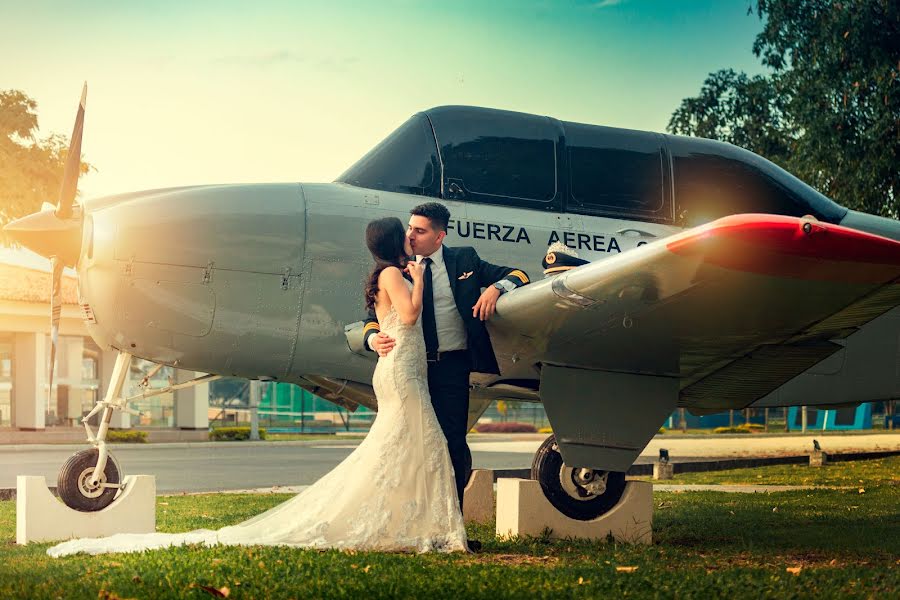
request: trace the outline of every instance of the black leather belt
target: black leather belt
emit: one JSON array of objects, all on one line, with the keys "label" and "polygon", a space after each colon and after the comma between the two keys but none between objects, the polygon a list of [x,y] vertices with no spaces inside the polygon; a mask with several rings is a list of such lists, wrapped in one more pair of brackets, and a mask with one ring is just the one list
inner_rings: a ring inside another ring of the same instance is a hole
[{"label": "black leather belt", "polygon": [[444,351],[430,352],[426,353],[426,360],[430,363],[435,362],[439,362],[458,355],[464,354],[468,351],[464,350],[455,350],[451,351]]}]

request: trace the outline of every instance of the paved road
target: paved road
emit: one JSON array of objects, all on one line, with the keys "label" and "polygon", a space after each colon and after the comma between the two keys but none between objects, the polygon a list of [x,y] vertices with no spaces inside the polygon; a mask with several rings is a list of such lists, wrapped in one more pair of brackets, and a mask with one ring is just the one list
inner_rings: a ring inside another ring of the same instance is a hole
[{"label": "paved road", "polygon": [[[126,474],[151,474],[157,476],[157,488],[159,492],[204,491],[306,485],[315,481],[334,467],[350,453],[359,441],[348,440],[334,444],[301,442],[154,444],[138,446],[116,445],[112,450]],[[638,462],[654,461],[660,447],[667,447],[673,459],[802,453],[811,450],[811,438],[798,436],[722,438],[688,436],[679,438],[660,436],[651,441]],[[87,446],[26,446],[0,447],[0,488],[15,488],[17,475],[43,475],[51,486],[55,484],[59,468],[73,452]],[[530,467],[533,453],[540,444],[540,439],[508,441],[470,441],[475,468],[505,469]],[[831,452],[858,450],[900,450],[900,433],[864,435],[829,435],[818,438],[824,450]]]},{"label": "paved road", "polygon": [[[348,455],[356,445],[349,444],[334,446],[295,446],[282,443],[249,446],[233,444],[157,444],[139,447],[129,446],[116,446],[112,451],[126,474],[151,474],[157,477],[158,492],[205,491],[310,484],[329,471]],[[16,451],[0,451],[0,488],[15,488],[17,475],[43,475],[51,486],[55,484],[60,466],[75,451],[75,447],[55,448],[45,446],[38,448],[19,447]],[[497,469],[530,467],[531,457],[530,453],[476,452],[472,453],[475,467]]]}]

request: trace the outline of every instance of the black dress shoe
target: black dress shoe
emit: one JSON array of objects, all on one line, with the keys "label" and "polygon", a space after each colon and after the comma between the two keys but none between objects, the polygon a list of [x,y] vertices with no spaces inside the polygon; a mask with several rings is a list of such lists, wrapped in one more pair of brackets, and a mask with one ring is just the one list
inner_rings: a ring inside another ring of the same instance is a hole
[{"label": "black dress shoe", "polygon": [[467,540],[468,548],[469,552],[474,553],[480,552],[482,549],[482,544],[480,541],[471,539]]}]

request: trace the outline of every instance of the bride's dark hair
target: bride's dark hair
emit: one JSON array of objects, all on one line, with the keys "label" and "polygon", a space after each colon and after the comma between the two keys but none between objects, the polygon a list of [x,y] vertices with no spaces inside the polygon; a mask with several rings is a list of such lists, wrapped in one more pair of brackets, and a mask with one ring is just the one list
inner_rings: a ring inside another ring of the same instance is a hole
[{"label": "bride's dark hair", "polygon": [[395,266],[402,270],[406,265],[407,258],[405,247],[406,234],[404,225],[398,217],[386,217],[370,222],[366,227],[366,244],[375,261],[375,265],[365,285],[366,309],[373,309],[378,291],[378,279],[381,272],[389,266]]}]

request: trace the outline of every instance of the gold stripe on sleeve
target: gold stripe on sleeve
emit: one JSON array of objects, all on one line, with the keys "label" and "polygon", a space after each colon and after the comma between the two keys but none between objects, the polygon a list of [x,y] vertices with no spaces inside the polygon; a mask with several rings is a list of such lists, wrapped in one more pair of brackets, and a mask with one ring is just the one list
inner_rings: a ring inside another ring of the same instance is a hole
[{"label": "gold stripe on sleeve", "polygon": [[507,276],[514,276],[521,280],[523,284],[528,283],[529,280],[526,274],[520,270],[514,270]]}]

